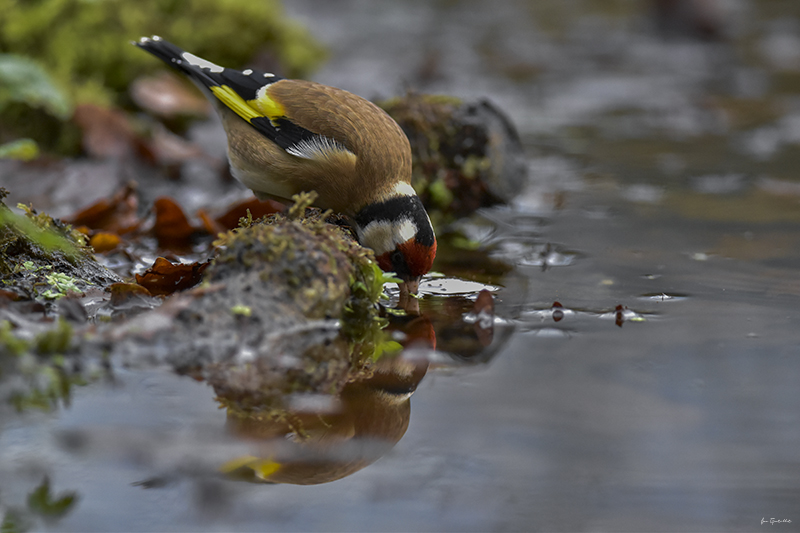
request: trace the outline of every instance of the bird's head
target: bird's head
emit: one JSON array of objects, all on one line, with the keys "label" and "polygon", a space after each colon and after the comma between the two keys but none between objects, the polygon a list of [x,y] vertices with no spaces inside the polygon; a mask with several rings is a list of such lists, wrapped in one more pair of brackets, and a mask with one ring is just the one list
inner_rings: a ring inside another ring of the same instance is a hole
[{"label": "bird's head", "polygon": [[404,282],[404,287],[416,294],[421,277],[431,269],[436,252],[437,243],[430,220],[417,194],[409,194],[394,197],[382,202],[371,204],[361,210],[355,217],[355,229],[361,244],[372,249],[375,253],[378,264],[384,271],[393,272]]}]

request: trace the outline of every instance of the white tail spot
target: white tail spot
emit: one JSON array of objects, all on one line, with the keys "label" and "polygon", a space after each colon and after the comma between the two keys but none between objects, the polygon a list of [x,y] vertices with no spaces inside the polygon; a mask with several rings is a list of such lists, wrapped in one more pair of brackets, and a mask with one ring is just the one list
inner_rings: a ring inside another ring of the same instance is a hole
[{"label": "white tail spot", "polygon": [[192,65],[201,68],[207,69],[212,72],[219,73],[225,70],[224,68],[213,63],[188,52],[184,52],[182,55],[183,59]]}]

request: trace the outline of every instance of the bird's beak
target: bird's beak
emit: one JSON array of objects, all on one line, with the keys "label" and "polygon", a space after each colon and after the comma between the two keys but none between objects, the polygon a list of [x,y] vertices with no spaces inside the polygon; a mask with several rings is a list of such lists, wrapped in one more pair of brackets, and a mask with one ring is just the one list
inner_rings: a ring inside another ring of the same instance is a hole
[{"label": "bird's beak", "polygon": [[420,279],[416,278],[411,280],[399,283],[400,292],[398,306],[409,314],[412,315],[419,315],[419,301],[415,298],[409,297],[409,293],[417,295]]},{"label": "bird's beak", "polygon": [[417,294],[419,288],[420,278],[410,280],[399,283],[399,286],[401,295],[413,294]]}]

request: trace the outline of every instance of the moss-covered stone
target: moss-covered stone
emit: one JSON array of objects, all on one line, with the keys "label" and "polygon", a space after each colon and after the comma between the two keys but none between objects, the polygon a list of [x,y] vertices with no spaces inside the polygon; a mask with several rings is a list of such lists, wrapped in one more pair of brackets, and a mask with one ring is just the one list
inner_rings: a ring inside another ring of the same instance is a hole
[{"label": "moss-covered stone", "polygon": [[[205,272],[202,285],[172,297],[160,308],[135,319],[130,326],[131,333],[109,348],[132,366],[150,361],[155,353],[177,370],[206,379],[230,412],[273,417],[282,414],[287,396],[298,393],[335,394],[370,364],[377,349],[382,346],[380,333],[385,323],[379,316],[378,302],[385,277],[375,263],[372,252],[357,244],[347,228],[329,222],[336,219],[328,213],[304,209],[314,196],[304,194],[287,214],[270,215],[261,220],[242,219],[241,227],[222,235],[216,243],[220,250]],[[155,333],[149,329],[153,324],[167,324]]]},{"label": "moss-covered stone", "polygon": [[400,124],[410,141],[413,155],[413,184],[435,223],[446,222],[458,217],[467,216],[479,208],[509,201],[520,191],[526,176],[526,168],[520,140],[509,120],[495,107],[488,102],[468,103],[450,96],[412,94],[378,103]]},{"label": "moss-covered stone", "polygon": [[25,299],[57,299],[71,292],[82,292],[92,287],[104,287],[121,280],[118,276],[96,262],[90,248],[86,246],[85,237],[70,226],[44,213],[39,213],[26,206],[18,206],[24,211],[24,215],[14,214],[2,201],[7,192],[0,187],[0,287],[15,293]]}]

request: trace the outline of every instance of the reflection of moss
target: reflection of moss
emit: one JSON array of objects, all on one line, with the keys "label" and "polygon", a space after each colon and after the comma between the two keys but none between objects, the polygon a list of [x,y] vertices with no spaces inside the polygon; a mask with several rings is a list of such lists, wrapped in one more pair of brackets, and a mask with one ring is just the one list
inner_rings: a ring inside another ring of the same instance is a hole
[{"label": "reflection of moss", "polygon": [[73,330],[69,323],[61,318],[50,328],[40,332],[31,340],[26,340],[17,336],[8,321],[0,322],[0,353],[5,353],[15,357],[10,361],[6,361],[10,370],[21,378],[25,386],[15,389],[10,396],[9,401],[20,412],[32,409],[48,411],[58,406],[59,402],[70,403],[72,385],[86,385],[87,379],[80,373],[69,373],[65,367],[67,360],[65,356],[73,347]]},{"label": "reflection of moss", "polygon": [[[202,336],[227,335],[234,329],[240,330],[235,339],[239,351],[250,354],[241,360],[223,359],[205,366],[204,374],[231,416],[260,417],[289,424],[295,433],[302,434],[302,425],[286,417],[286,396],[295,393],[335,394],[347,383],[364,372],[376,355],[396,351],[397,345],[387,340],[382,330],[388,323],[379,316],[378,302],[382,296],[384,282],[392,279],[376,265],[372,251],[358,245],[346,229],[328,222],[329,213],[305,209],[314,196],[302,194],[286,215],[275,214],[258,221],[244,219],[241,227],[221,236],[217,244],[223,248],[205,273],[207,286],[225,286],[192,305],[204,333],[192,336],[191,342],[205,344]],[[213,311],[224,301],[236,302],[224,315]],[[193,346],[183,349],[194,354],[203,350]],[[227,340],[217,340],[214,345],[224,345]]]},{"label": "reflection of moss", "polygon": [[355,359],[366,361],[376,360],[384,354],[396,351],[395,346],[386,339],[384,329],[388,324],[387,320],[378,316],[376,305],[381,297],[384,296],[383,285],[388,282],[399,282],[397,278],[383,272],[373,260],[358,265],[350,286],[351,292],[350,297],[344,311],[342,323],[342,332],[350,341],[353,346]]},{"label": "reflection of moss", "polygon": [[41,484],[27,495],[27,509],[13,508],[7,508],[0,527],[0,533],[23,533],[33,528],[38,516],[47,521],[61,518],[73,510],[78,501],[78,494],[74,491],[66,491],[56,496],[51,493],[49,477],[45,476]]},{"label": "reflection of moss", "polygon": [[16,509],[8,509],[5,514],[2,523],[0,523],[0,532],[5,533],[23,533],[29,531],[31,526],[29,520],[28,521],[22,512]]},{"label": "reflection of moss", "polygon": [[36,514],[44,517],[53,518],[59,518],[71,511],[78,500],[76,492],[72,491],[65,492],[57,496],[51,494],[49,478],[45,477],[41,484],[28,495],[27,503],[30,510]]},{"label": "reflection of moss", "polygon": [[12,326],[10,322],[6,320],[0,322],[0,348],[2,348],[4,352],[12,355],[19,356],[25,353],[29,350],[30,343],[24,340],[19,338],[12,333]]},{"label": "reflection of moss", "polygon": [[56,322],[56,327],[47,330],[38,335],[35,340],[36,351],[41,355],[52,355],[65,353],[69,348],[73,333],[72,326],[65,320],[61,319]]}]

